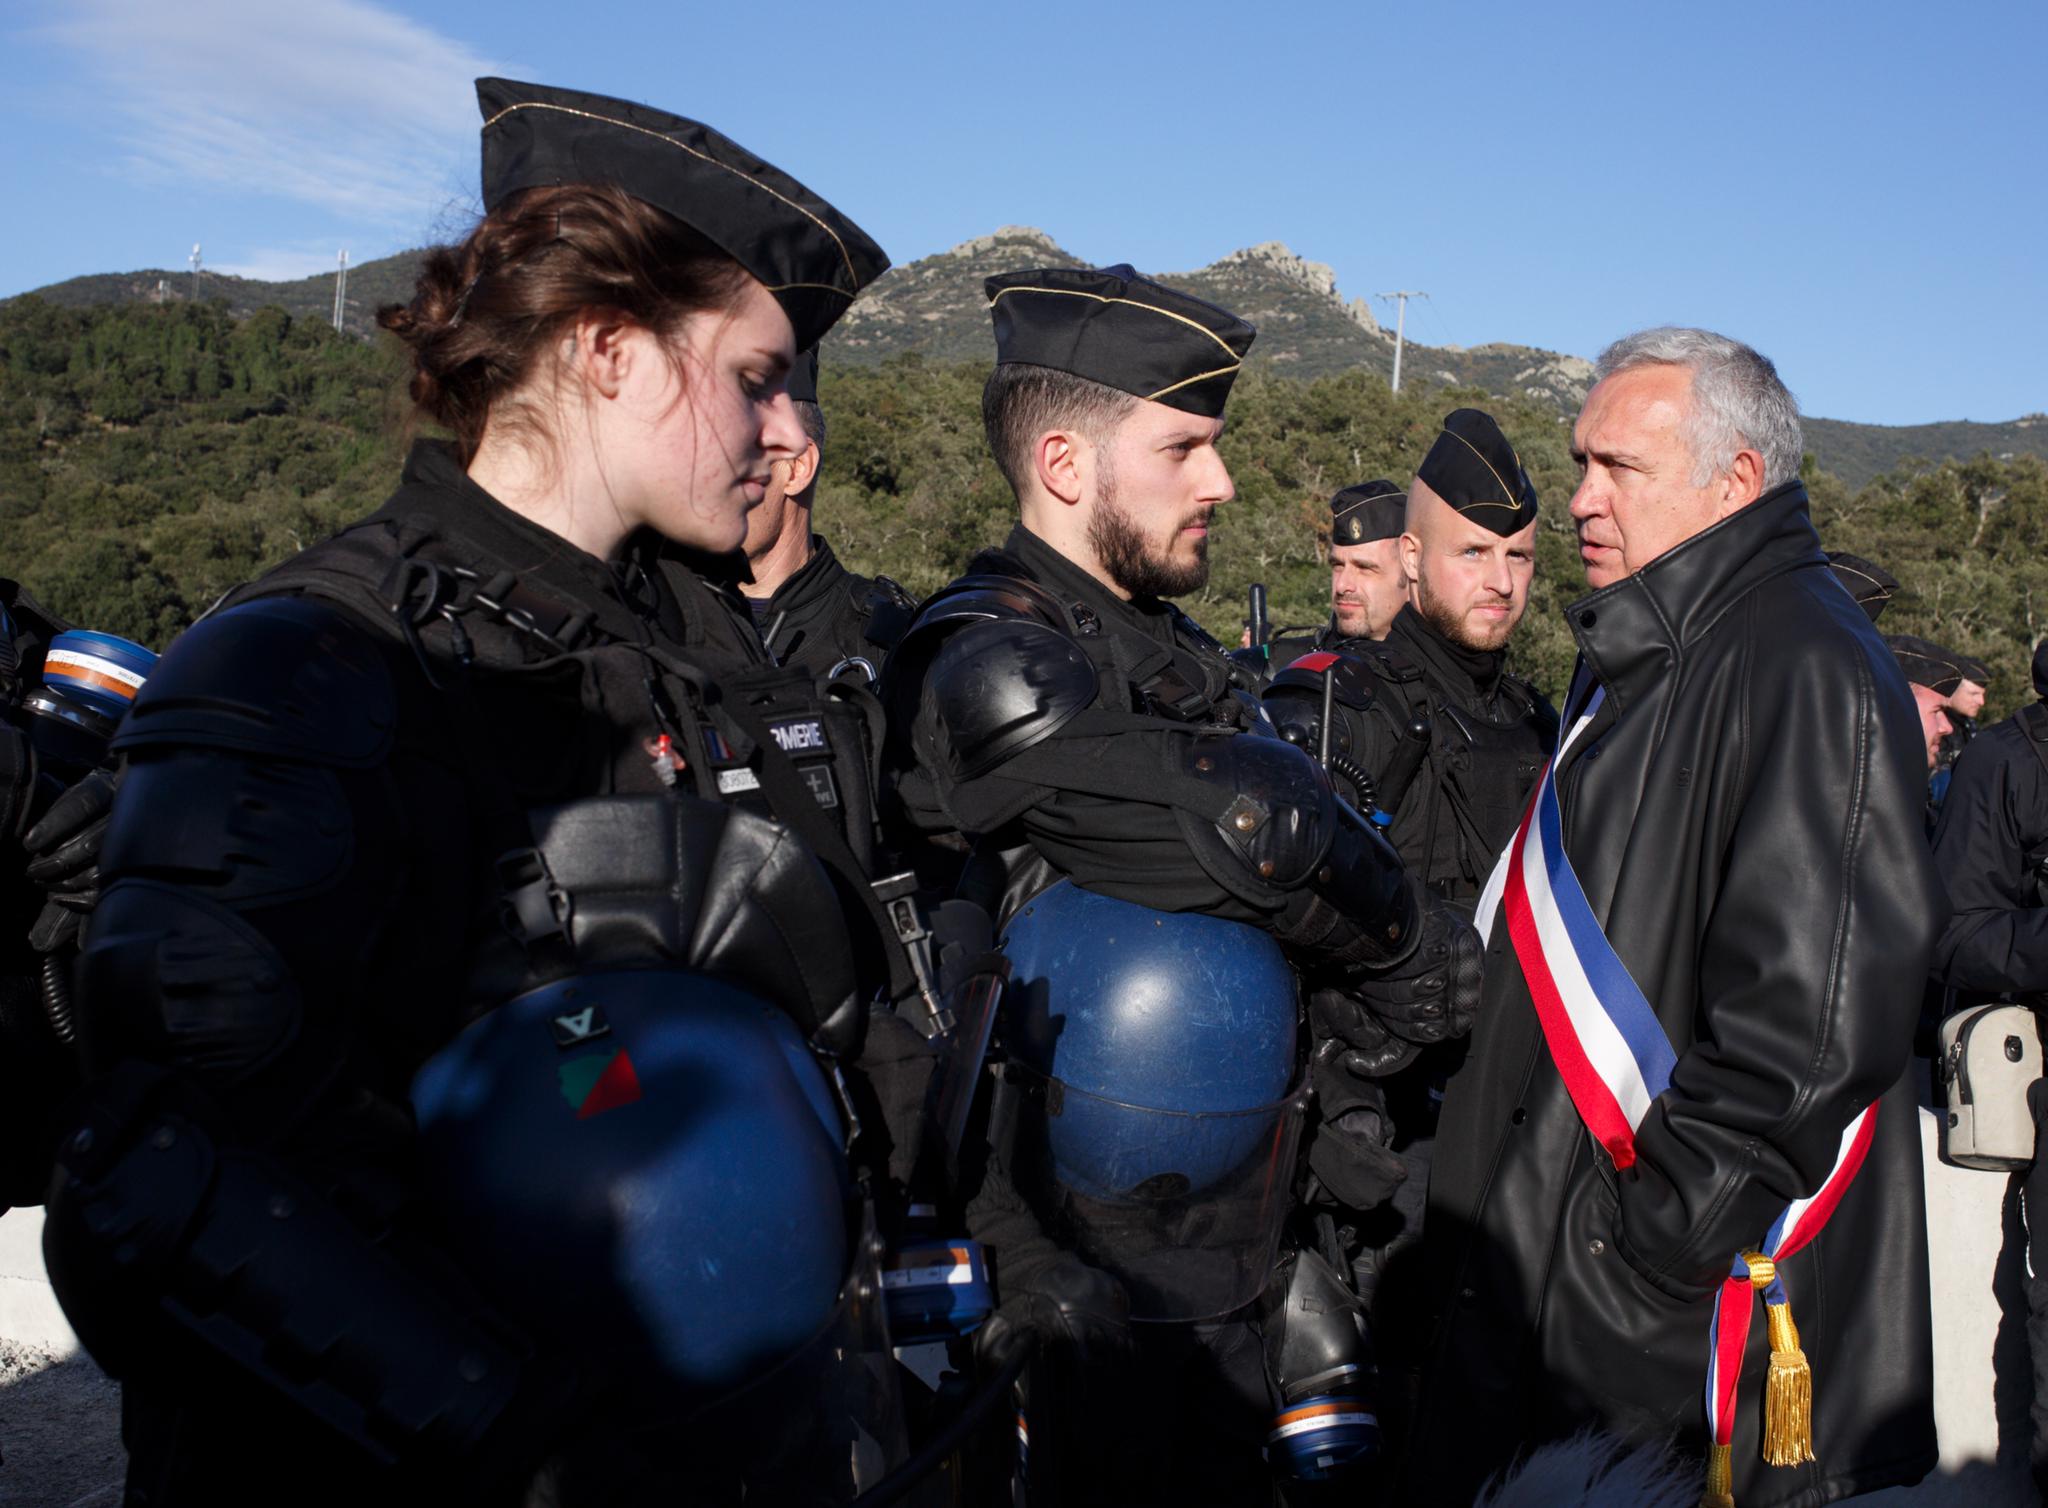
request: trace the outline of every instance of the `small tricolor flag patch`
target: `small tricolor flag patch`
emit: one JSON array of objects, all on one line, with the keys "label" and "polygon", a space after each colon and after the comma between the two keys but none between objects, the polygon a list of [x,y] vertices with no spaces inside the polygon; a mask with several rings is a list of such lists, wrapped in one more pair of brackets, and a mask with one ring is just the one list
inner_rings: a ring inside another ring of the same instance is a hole
[{"label": "small tricolor flag patch", "polygon": [[596,1054],[576,1059],[558,1068],[559,1083],[565,1098],[576,1111],[578,1120],[587,1119],[609,1110],[637,1102],[643,1096],[637,1074],[627,1052],[621,1049],[609,1054]]}]

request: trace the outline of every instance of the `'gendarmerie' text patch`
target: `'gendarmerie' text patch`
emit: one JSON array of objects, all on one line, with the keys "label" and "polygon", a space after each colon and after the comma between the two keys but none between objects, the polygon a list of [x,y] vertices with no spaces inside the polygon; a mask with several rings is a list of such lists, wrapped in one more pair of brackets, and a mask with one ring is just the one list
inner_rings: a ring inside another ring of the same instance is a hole
[{"label": "'gendarmerie' text patch", "polygon": [[820,716],[794,716],[771,720],[768,725],[772,735],[783,752],[794,757],[809,755],[830,755],[832,751],[830,741]]}]

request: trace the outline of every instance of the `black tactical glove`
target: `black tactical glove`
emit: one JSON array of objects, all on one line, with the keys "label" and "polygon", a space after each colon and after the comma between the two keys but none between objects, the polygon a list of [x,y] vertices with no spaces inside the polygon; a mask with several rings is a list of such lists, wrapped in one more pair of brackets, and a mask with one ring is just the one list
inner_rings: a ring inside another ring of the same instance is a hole
[{"label": "black tactical glove", "polygon": [[25,833],[22,843],[29,860],[27,877],[47,892],[46,902],[30,933],[31,946],[41,953],[52,953],[72,939],[98,899],[98,864],[117,785],[113,774],[96,769],[60,795],[45,814]]},{"label": "black tactical glove", "polygon": [[1035,1339],[1046,1362],[1080,1379],[1116,1372],[1128,1361],[1134,1349],[1127,1296],[1117,1280],[1071,1253],[1062,1253],[1030,1274],[1027,1284],[1006,1295],[997,1310],[975,1335],[976,1353],[993,1369],[1006,1363],[1017,1345]]},{"label": "black tactical glove", "polygon": [[1393,1035],[1415,1043],[1430,1044],[1466,1035],[1472,1027],[1483,973],[1483,946],[1473,925],[1441,901],[1431,897],[1422,908],[1420,937],[1414,951],[1400,963],[1382,971],[1358,974],[1349,993]]},{"label": "black tactical glove", "polygon": [[1358,1076],[1347,1067],[1348,1060],[1356,1055],[1335,1038],[1319,1044],[1309,1068],[1321,1119],[1311,1133],[1308,1162],[1313,1177],[1304,1201],[1311,1204],[1333,1203],[1351,1210],[1366,1211],[1384,1203],[1407,1177],[1406,1167],[1390,1148],[1394,1130],[1379,1084]]},{"label": "black tactical glove", "polygon": [[1312,1039],[1319,1060],[1327,1057],[1341,1062],[1344,1069],[1356,1078],[1371,1079],[1384,1077],[1407,1067],[1419,1057],[1423,1047],[1391,1033],[1381,1019],[1348,990],[1324,987],[1312,990],[1309,999],[1309,1017]]}]

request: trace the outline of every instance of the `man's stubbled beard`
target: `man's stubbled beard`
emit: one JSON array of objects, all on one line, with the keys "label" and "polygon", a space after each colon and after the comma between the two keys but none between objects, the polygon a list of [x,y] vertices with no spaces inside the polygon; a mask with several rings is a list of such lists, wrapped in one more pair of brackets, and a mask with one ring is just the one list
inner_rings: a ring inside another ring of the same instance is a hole
[{"label": "man's stubbled beard", "polygon": [[[1088,527],[1088,540],[1097,558],[1117,586],[1134,597],[1169,598],[1200,589],[1208,580],[1207,537],[1197,540],[1194,561],[1180,565],[1168,555],[1150,555],[1140,526],[1117,505],[1115,480],[1105,456],[1099,473],[1097,503]],[[1213,516],[1207,510],[1193,517]]]},{"label": "man's stubbled beard", "polygon": [[1512,632],[1512,625],[1506,621],[1493,633],[1484,638],[1476,637],[1465,621],[1465,610],[1434,594],[1426,574],[1417,577],[1415,610],[1443,637],[1452,643],[1472,651],[1491,652],[1503,648]]}]

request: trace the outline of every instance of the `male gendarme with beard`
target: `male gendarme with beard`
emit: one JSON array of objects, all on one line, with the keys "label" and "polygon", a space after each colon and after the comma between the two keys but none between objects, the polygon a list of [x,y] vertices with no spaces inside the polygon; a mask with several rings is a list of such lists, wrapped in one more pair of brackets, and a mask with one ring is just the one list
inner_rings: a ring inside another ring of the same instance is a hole
[{"label": "male gendarme with beard", "polygon": [[[1380,1032],[1433,1041],[1468,1031],[1476,973],[1470,927],[1420,889],[1380,834],[1343,813],[1314,758],[1279,738],[1220,645],[1165,599],[1205,583],[1209,529],[1235,494],[1218,446],[1226,397],[1255,332],[1239,317],[1120,267],[1014,272],[988,281],[998,358],[983,398],[990,448],[1019,500],[1019,525],[926,603],[884,670],[890,744],[884,758],[901,816],[928,833],[956,833],[972,851],[960,886],[1004,922],[1057,881],[1159,912],[1198,912],[1265,930],[1315,986],[1337,993]],[[1054,1249],[1015,1205],[983,1198],[968,1223],[998,1258],[1004,1310],[1026,1293],[1036,1298],[1034,1323],[1054,1349],[1085,1350],[1114,1325],[1122,1302],[1107,1276]]]}]

